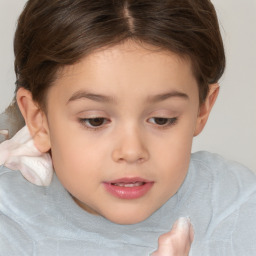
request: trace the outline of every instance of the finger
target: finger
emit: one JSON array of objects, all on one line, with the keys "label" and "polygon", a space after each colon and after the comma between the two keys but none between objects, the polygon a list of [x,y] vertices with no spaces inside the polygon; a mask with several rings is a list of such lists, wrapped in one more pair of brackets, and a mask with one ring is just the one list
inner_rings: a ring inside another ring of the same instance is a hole
[{"label": "finger", "polygon": [[190,220],[188,217],[181,217],[183,218],[179,218],[174,224],[170,233],[172,233],[173,241],[177,245],[179,245],[180,250],[182,247],[187,248],[188,248],[188,252],[190,248],[194,238],[194,230]]},{"label": "finger", "polygon": [[191,244],[194,238],[194,231],[190,221],[189,218],[179,218],[174,224],[171,231],[162,235],[159,237],[159,241],[158,250],[151,255],[154,256],[184,256],[189,254],[189,249],[190,251]]}]

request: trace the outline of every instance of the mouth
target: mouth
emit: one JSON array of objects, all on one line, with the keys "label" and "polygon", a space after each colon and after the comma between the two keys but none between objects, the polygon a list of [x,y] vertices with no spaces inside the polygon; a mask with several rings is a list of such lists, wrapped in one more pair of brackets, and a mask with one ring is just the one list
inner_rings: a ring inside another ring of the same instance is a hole
[{"label": "mouth", "polygon": [[136,199],[142,197],[149,192],[149,191],[152,187],[154,183],[153,181],[150,181],[139,178],[124,178],[117,180],[103,183],[107,192],[116,197],[122,199]]},{"label": "mouth", "polygon": [[133,187],[137,187],[142,186],[146,184],[146,182],[137,182],[127,183],[122,182],[118,183],[112,183],[110,184],[114,186],[125,187],[131,187],[129,188]]}]

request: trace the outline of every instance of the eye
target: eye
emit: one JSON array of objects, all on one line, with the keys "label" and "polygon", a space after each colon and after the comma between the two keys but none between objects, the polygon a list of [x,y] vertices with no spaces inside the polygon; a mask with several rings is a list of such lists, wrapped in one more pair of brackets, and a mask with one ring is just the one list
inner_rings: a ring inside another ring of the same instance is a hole
[{"label": "eye", "polygon": [[108,122],[109,121],[105,118],[101,117],[98,117],[94,118],[81,118],[79,121],[85,126],[89,128],[99,128]]},{"label": "eye", "polygon": [[153,117],[149,119],[149,122],[154,124],[158,126],[162,126],[164,127],[173,125],[177,122],[177,118],[176,117],[174,118],[169,118],[157,117]]}]

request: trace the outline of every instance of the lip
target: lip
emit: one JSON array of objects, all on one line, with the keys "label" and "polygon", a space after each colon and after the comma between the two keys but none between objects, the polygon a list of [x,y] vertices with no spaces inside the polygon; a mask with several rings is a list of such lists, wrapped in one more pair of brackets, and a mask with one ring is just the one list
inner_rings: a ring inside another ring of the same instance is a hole
[{"label": "lip", "polygon": [[102,182],[105,188],[109,193],[118,198],[123,199],[136,199],[144,196],[152,187],[154,183],[155,182],[151,181],[138,177],[134,177],[130,178],[124,177],[126,178],[123,178],[106,182]]}]

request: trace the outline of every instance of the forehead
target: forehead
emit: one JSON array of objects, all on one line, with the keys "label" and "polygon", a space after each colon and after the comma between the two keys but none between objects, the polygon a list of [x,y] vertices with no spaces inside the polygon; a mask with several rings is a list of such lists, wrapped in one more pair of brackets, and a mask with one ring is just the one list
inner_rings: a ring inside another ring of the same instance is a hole
[{"label": "forehead", "polygon": [[[166,66],[166,69],[183,69],[188,71],[192,73],[192,66],[189,57],[179,55],[167,50],[161,49],[155,46],[141,42],[140,43],[130,40],[124,42],[113,46],[108,46],[100,48],[96,50],[90,54],[84,57],[78,62],[74,65],[66,66],[60,70],[58,78],[60,78],[63,76],[70,76],[75,75],[79,73],[79,71],[87,71],[89,72],[98,70],[102,73],[109,73],[109,71],[114,72],[121,71],[122,69],[128,71],[126,67],[130,66],[129,71],[133,72],[136,70],[141,71],[149,71],[150,69],[154,69],[154,74],[160,73],[163,66]],[[134,69],[130,69],[133,65]],[[118,65],[122,63],[121,67]],[[115,68],[113,71],[113,66]],[[140,69],[138,70],[138,66]]]},{"label": "forehead", "polygon": [[96,51],[85,57],[79,62],[73,65],[64,67],[59,73],[58,78],[54,83],[56,86],[61,85],[60,89],[64,90],[67,97],[75,92],[86,89],[93,93],[108,95],[127,95],[133,93],[134,97],[137,95],[144,95],[148,97],[151,95],[164,93],[171,90],[187,90],[191,85],[196,83],[192,70],[190,60],[182,57],[169,51],[160,50],[153,46],[145,44],[138,44],[130,41],[110,47],[103,48]]}]

